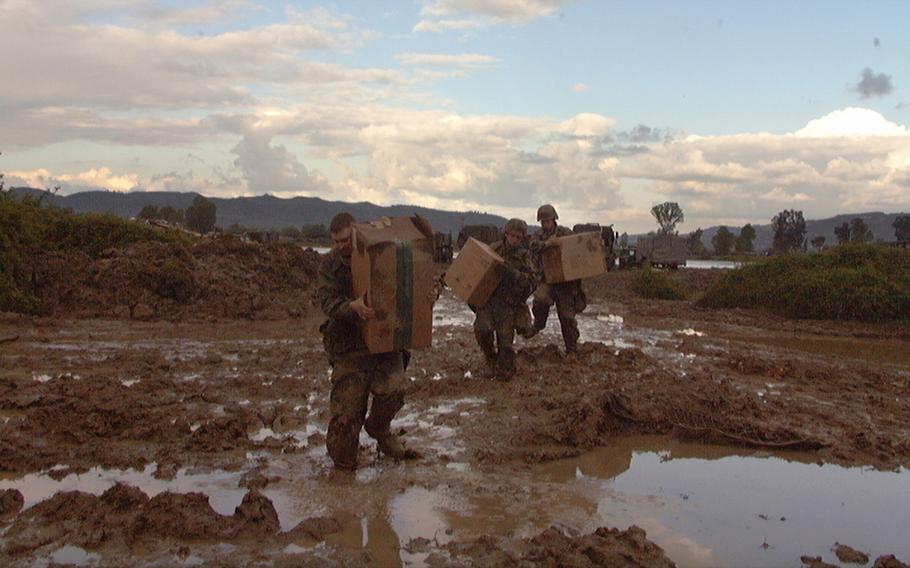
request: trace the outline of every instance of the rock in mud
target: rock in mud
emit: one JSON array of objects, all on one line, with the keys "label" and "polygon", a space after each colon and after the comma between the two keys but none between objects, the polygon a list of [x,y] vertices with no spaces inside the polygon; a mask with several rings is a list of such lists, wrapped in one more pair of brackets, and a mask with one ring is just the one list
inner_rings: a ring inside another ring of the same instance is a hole
[{"label": "rock in mud", "polygon": [[17,515],[24,505],[24,498],[20,491],[13,489],[8,489],[0,492],[0,521],[8,521]]},{"label": "rock in mud", "polygon": [[834,551],[840,561],[845,563],[864,564],[869,563],[869,556],[863,552],[855,550],[851,547],[839,543],[835,543]]},{"label": "rock in mud", "polygon": [[837,568],[837,566],[828,563],[822,560],[821,556],[814,556],[803,555],[800,559],[803,564],[809,568]]},{"label": "rock in mud", "polygon": [[907,564],[899,560],[893,555],[885,555],[878,557],[874,563],[873,568],[910,568]]}]

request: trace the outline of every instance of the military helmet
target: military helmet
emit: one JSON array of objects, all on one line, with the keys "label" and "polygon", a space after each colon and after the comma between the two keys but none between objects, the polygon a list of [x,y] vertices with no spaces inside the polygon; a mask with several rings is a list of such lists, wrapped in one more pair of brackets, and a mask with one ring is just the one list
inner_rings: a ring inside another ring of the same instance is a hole
[{"label": "military helmet", "polygon": [[527,234],[527,223],[521,219],[515,218],[511,218],[506,224],[503,231],[519,234],[525,237]]},{"label": "military helmet", "polygon": [[544,205],[540,206],[537,212],[537,221],[550,220],[554,220],[558,219],[558,215],[554,207],[548,203]]}]

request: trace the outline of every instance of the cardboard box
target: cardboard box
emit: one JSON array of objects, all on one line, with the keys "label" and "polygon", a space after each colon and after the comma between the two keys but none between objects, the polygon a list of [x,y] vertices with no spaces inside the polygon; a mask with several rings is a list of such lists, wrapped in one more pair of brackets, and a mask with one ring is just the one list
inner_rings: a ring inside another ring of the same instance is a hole
[{"label": "cardboard box", "polygon": [[469,238],[466,242],[446,273],[445,278],[446,285],[452,289],[456,296],[473,306],[482,306],[486,303],[499,284],[501,277],[495,268],[504,262],[501,256],[495,252],[487,245],[473,238]]},{"label": "cardboard box", "polygon": [[606,252],[600,233],[596,232],[587,232],[556,238],[556,246],[546,247],[541,253],[545,283],[558,283],[596,276],[607,271]]},{"label": "cardboard box", "polygon": [[361,323],[364,340],[370,353],[382,353],[408,349],[428,348],[432,341],[432,323],[433,291],[435,270],[433,260],[433,232],[428,222],[420,217],[386,218],[367,224],[355,224],[353,230],[352,276],[355,299],[365,295],[366,304],[375,310],[375,317]]}]

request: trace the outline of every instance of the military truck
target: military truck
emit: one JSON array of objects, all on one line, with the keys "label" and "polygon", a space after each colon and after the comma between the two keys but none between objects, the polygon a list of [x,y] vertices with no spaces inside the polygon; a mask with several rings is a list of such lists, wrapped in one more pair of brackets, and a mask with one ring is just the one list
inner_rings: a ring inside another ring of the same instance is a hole
[{"label": "military truck", "polygon": [[499,228],[493,225],[464,225],[459,233],[456,244],[457,249],[460,250],[467,241],[470,236],[484,243],[489,244],[496,242],[501,239],[501,233]]},{"label": "military truck", "polygon": [[616,238],[615,232],[612,225],[602,226],[597,223],[586,223],[582,224],[577,224],[572,227],[573,233],[596,232],[600,233],[605,247],[607,264],[608,270],[612,270],[616,268],[616,257],[614,251],[614,246]]},{"label": "military truck", "polygon": [[654,234],[639,237],[635,246],[635,264],[642,267],[655,266],[676,269],[680,266],[685,266],[688,254],[687,241],[685,237],[674,235],[662,235]]}]

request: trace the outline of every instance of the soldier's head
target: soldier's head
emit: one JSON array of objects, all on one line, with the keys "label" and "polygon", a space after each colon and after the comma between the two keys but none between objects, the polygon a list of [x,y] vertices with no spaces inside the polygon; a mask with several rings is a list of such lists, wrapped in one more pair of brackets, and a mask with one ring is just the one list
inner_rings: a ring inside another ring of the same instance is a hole
[{"label": "soldier's head", "polygon": [[537,212],[537,220],[541,223],[541,227],[548,232],[556,227],[556,220],[558,219],[558,215],[553,205],[549,204],[541,205]]},{"label": "soldier's head", "polygon": [[352,255],[353,249],[352,232],[355,221],[354,217],[350,213],[344,212],[340,212],[333,217],[330,223],[329,230],[331,236],[334,242],[333,248],[343,255],[348,256]]},{"label": "soldier's head", "polygon": [[504,228],[504,236],[507,244],[512,247],[519,245],[527,236],[527,223],[521,219],[513,218],[507,222]]}]

